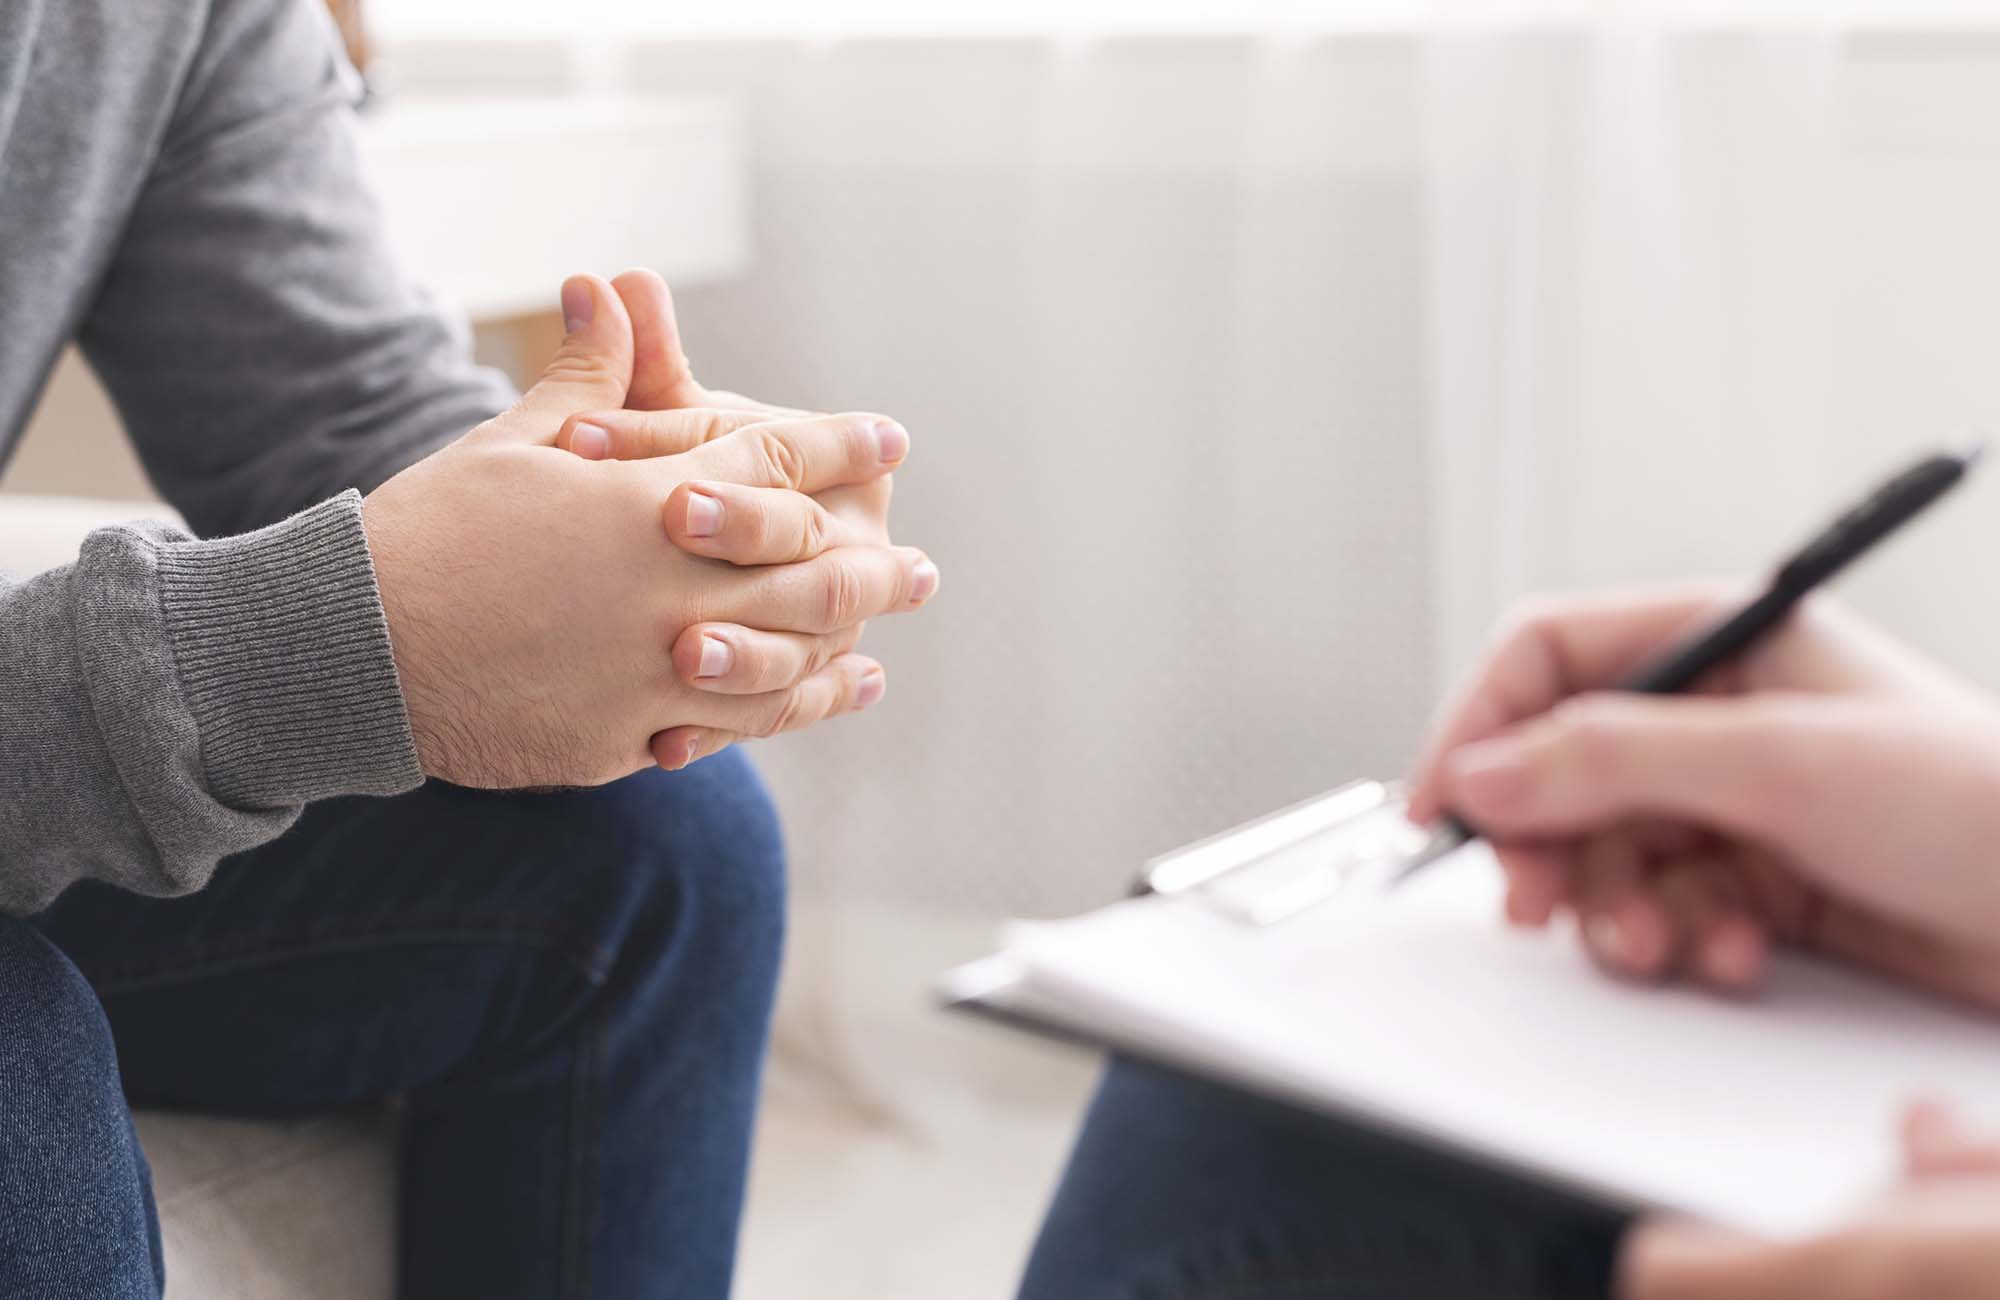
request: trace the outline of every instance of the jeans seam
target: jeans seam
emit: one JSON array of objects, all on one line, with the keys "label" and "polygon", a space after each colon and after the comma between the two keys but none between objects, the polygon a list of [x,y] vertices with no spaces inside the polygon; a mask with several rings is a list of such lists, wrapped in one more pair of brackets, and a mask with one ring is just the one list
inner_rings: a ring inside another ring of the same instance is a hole
[{"label": "jeans seam", "polygon": [[572,1096],[572,1145],[568,1155],[568,1185],[565,1200],[565,1244],[564,1294],[574,1300],[582,1300],[590,1294],[590,1235],[596,1218],[595,1171],[589,1168],[602,1137],[602,1119],[598,1084],[602,1013],[588,1015],[581,1031]]},{"label": "jeans seam", "polygon": [[547,932],[486,928],[416,928],[405,930],[329,937],[203,959],[168,970],[161,966],[84,971],[101,999],[191,983],[304,958],[429,943],[528,947],[551,953],[572,966],[591,986],[601,986],[608,977],[611,958],[602,952],[580,953],[575,946]]},{"label": "jeans seam", "polygon": [[589,1294],[588,1284],[592,1282],[591,1265],[595,1257],[595,1230],[600,1220],[599,1198],[603,1177],[599,1164],[605,1135],[605,1126],[603,1045],[606,1031],[604,1016],[593,1019],[587,1033],[586,1043],[589,1059],[587,1110],[590,1139],[585,1149],[586,1215],[583,1246],[585,1296]]}]

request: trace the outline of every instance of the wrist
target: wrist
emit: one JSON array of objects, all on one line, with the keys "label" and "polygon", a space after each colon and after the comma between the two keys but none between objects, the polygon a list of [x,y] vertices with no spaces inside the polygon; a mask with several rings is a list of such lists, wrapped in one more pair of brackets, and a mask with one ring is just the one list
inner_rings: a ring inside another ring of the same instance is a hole
[{"label": "wrist", "polygon": [[444,714],[427,668],[435,657],[426,652],[431,633],[423,612],[424,601],[415,590],[410,540],[386,484],[362,501],[362,523],[373,566],[390,654],[419,766],[427,776],[439,773],[441,744],[438,721]]}]

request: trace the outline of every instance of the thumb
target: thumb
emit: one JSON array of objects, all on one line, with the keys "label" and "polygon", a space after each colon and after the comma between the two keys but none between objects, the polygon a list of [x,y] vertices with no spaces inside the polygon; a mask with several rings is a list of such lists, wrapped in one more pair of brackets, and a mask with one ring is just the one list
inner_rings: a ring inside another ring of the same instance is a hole
[{"label": "thumb", "polygon": [[1768,700],[1663,698],[1609,692],[1580,695],[1498,736],[1461,747],[1446,758],[1443,771],[1445,804],[1482,832],[1503,840],[1573,836],[1637,816],[1678,818],[1747,836],[1762,835],[1785,801],[1765,797],[1798,756],[1790,715]]},{"label": "thumb", "polygon": [[517,404],[507,425],[535,442],[551,442],[563,420],[576,411],[623,407],[633,368],[633,334],[631,320],[618,294],[600,277],[580,274],[565,281],[560,294],[567,335],[539,378]]},{"label": "thumb", "polygon": [[638,410],[658,410],[714,406],[706,390],[696,381],[680,335],[672,297],[666,282],[653,270],[640,268],[623,272],[611,281],[633,324],[634,366],[630,391],[625,403]]}]

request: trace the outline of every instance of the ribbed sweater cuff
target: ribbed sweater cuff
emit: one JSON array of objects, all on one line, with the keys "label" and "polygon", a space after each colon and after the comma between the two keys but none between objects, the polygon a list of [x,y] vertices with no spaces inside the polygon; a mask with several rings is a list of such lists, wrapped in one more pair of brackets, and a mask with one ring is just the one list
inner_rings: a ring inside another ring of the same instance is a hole
[{"label": "ribbed sweater cuff", "polygon": [[392,794],[414,787],[423,779],[403,700],[363,525],[360,496],[351,490],[269,528],[230,538],[170,543],[158,548],[158,582],[176,669],[198,731],[202,764],[213,792],[238,807],[271,806],[345,794]]}]

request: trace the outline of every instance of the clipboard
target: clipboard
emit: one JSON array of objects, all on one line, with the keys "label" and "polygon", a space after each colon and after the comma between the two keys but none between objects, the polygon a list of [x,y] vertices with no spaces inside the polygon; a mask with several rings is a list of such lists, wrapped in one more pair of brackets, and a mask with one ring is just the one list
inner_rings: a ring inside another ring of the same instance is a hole
[{"label": "clipboard", "polygon": [[1326,903],[1350,888],[1386,886],[1393,876],[1434,849],[1436,838],[1406,820],[1400,787],[1392,783],[1360,779],[1148,861],[1133,893],[1196,898],[1223,914],[1253,926],[1269,926]]},{"label": "clipboard", "polygon": [[1352,783],[1148,862],[1133,897],[1075,918],[1009,924],[992,955],[945,973],[935,989],[942,1005],[1044,1035],[1113,1050],[1375,1129],[1616,1209],[1691,1215],[1771,1237],[1796,1237],[1837,1223],[1898,1177],[1897,1119],[1908,1100],[1930,1095],[1978,1107],[2000,1097],[2000,1020],[1810,957],[1778,954],[1761,998],[1732,1001],[1684,986],[1638,987],[1598,974],[1566,928],[1523,932],[1502,924],[1500,875],[1484,845],[1465,846],[1398,889],[1384,888],[1428,836],[1405,820],[1396,787],[1370,781]]}]

